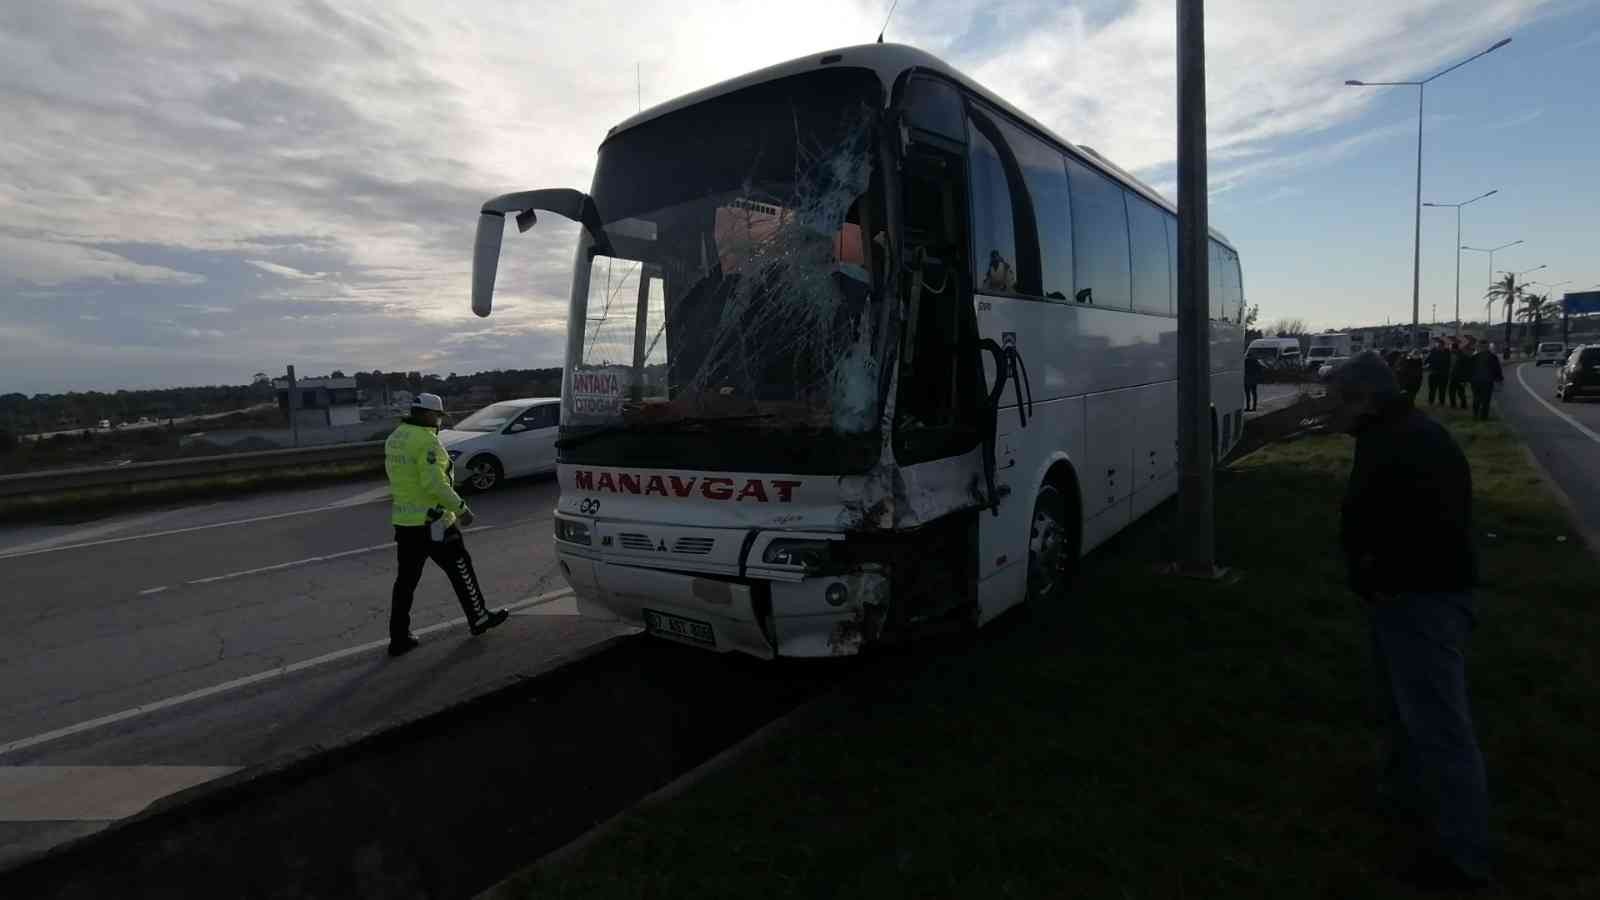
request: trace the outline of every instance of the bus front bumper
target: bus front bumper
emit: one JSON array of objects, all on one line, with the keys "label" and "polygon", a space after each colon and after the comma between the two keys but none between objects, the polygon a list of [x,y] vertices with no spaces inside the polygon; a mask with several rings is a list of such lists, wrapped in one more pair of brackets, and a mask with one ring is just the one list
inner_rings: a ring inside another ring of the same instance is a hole
[{"label": "bus front bumper", "polygon": [[814,658],[853,655],[872,637],[874,621],[879,621],[888,595],[888,577],[875,571],[788,581],[751,579],[737,580],[612,563],[557,547],[561,569],[575,593],[581,615],[618,620],[664,638],[718,652],[738,651],[762,658]]}]

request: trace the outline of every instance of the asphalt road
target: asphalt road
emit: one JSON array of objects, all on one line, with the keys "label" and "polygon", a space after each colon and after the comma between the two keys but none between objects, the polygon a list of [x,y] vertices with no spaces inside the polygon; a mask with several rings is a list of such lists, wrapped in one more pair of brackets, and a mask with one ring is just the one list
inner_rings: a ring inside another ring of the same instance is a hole
[{"label": "asphalt road", "polygon": [[1494,396],[1493,413],[1502,416],[1524,438],[1535,456],[1570,501],[1575,515],[1591,547],[1600,554],[1600,401],[1585,400],[1562,403],[1554,397],[1555,368],[1524,363],[1505,367],[1505,385]]},{"label": "asphalt road", "polygon": [[141,513],[83,524],[0,529],[0,861],[98,827],[193,783],[436,708],[551,664],[621,632],[617,625],[579,618],[555,566],[549,532],[556,485],[543,479],[517,482],[472,501],[479,520],[466,539],[491,606],[515,606],[512,622],[484,637],[469,637],[443,573],[430,565],[419,588],[412,620],[425,645],[402,659],[390,660],[383,652],[394,561],[386,490],[380,480]]}]

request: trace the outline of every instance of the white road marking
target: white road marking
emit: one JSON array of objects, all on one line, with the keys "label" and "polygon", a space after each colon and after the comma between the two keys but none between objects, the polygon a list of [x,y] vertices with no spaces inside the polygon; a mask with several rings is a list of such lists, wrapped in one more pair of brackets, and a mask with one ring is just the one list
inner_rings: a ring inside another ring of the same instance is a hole
[{"label": "white road marking", "polygon": [[1563,412],[1539,395],[1524,379],[1523,371],[1528,363],[1518,364],[1516,371],[1518,380],[1529,395],[1547,409],[1551,413],[1565,421],[1591,440],[1600,443],[1600,434],[1590,429],[1571,416]]},{"label": "white road marking", "polygon": [[53,821],[110,821],[134,815],[156,800],[185,789],[237,771],[239,767],[223,766],[0,766],[0,822]]},{"label": "white road marking", "polygon": [[348,501],[311,508],[195,526],[57,546],[35,549],[0,552],[0,560],[62,551],[100,546],[138,540],[148,539],[286,518],[346,508],[365,503],[379,502],[377,499],[362,501]]},{"label": "white road marking", "polygon": [[160,586],[158,587],[150,588],[137,592],[141,596],[150,596],[168,590],[170,586]]},{"label": "white road marking", "polygon": [[[394,541],[385,543],[271,565],[188,581],[187,585],[209,584],[241,577],[286,569],[394,547]],[[463,534],[474,533],[491,529],[498,526],[486,525],[462,529]]]},{"label": "white road marking", "polygon": [[[355,656],[388,646],[387,638],[365,643],[193,691],[138,706],[0,745],[0,756],[148,714],[178,706]],[[503,609],[513,612],[553,601],[572,593],[570,588],[523,599],[506,605]],[[466,618],[457,618],[415,630],[419,636],[463,625]]]}]

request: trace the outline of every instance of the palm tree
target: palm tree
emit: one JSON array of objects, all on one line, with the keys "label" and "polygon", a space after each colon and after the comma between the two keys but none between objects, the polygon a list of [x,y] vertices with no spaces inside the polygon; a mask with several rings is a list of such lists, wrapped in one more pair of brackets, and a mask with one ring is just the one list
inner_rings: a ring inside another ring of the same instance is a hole
[{"label": "palm tree", "polygon": [[1522,286],[1517,284],[1514,275],[1507,273],[1504,278],[1492,283],[1485,295],[1486,306],[1491,307],[1496,302],[1502,302],[1504,310],[1504,320],[1506,324],[1506,333],[1505,340],[1508,346],[1510,342],[1510,325],[1513,308],[1522,291]]},{"label": "palm tree", "polygon": [[1555,314],[1554,305],[1549,299],[1548,294],[1544,295],[1529,294],[1523,297],[1523,308],[1516,314],[1523,322],[1532,324],[1533,339],[1536,343],[1539,338],[1542,319]]}]

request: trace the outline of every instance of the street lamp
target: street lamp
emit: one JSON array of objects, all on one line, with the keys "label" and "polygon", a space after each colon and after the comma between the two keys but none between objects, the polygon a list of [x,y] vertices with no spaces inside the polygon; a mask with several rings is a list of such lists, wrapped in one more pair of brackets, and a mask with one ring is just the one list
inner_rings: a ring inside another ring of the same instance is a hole
[{"label": "street lamp", "polygon": [[1506,305],[1506,312],[1504,346],[1502,355],[1509,360],[1511,353],[1511,335],[1512,315],[1516,293],[1516,279],[1526,274],[1547,268],[1547,264],[1541,264],[1529,269],[1514,273],[1506,270],[1500,270],[1509,276],[1508,292],[1505,299]]},{"label": "street lamp", "polygon": [[[1490,281],[1488,285],[1492,286],[1494,270],[1493,263],[1493,257],[1496,252],[1507,248],[1525,243],[1522,239],[1492,248],[1479,248],[1463,245],[1459,245],[1459,250],[1466,250],[1474,252],[1485,252],[1488,256]],[[1486,329],[1489,322],[1489,315],[1486,311]],[[1493,306],[1491,301],[1487,306]]]},{"label": "street lamp", "polygon": [[1411,340],[1412,346],[1416,347],[1420,299],[1420,215],[1421,203],[1420,196],[1422,168],[1423,103],[1426,84],[1474,60],[1510,43],[1512,39],[1508,37],[1497,42],[1485,50],[1419,81],[1381,82],[1368,82],[1352,79],[1345,82],[1346,86],[1415,86],[1419,87],[1418,102],[1418,130],[1414,228],[1413,292],[1413,310]]},{"label": "street lamp", "polygon": [[1461,210],[1465,206],[1498,193],[1498,189],[1494,189],[1469,200],[1458,203],[1423,203],[1422,206],[1435,207],[1454,207],[1457,213],[1457,237],[1456,270],[1455,335],[1458,339],[1461,335],[1460,298],[1460,259],[1462,220]]},{"label": "street lamp", "polygon": [[[1553,283],[1538,281],[1533,281],[1526,283],[1530,286],[1536,284],[1543,286],[1552,293],[1555,288],[1574,282],[1571,279]],[[1535,328],[1533,337],[1536,345],[1541,336],[1541,328],[1543,315],[1541,314],[1532,318]],[[1566,339],[1565,316],[1563,303],[1563,344]]]}]

